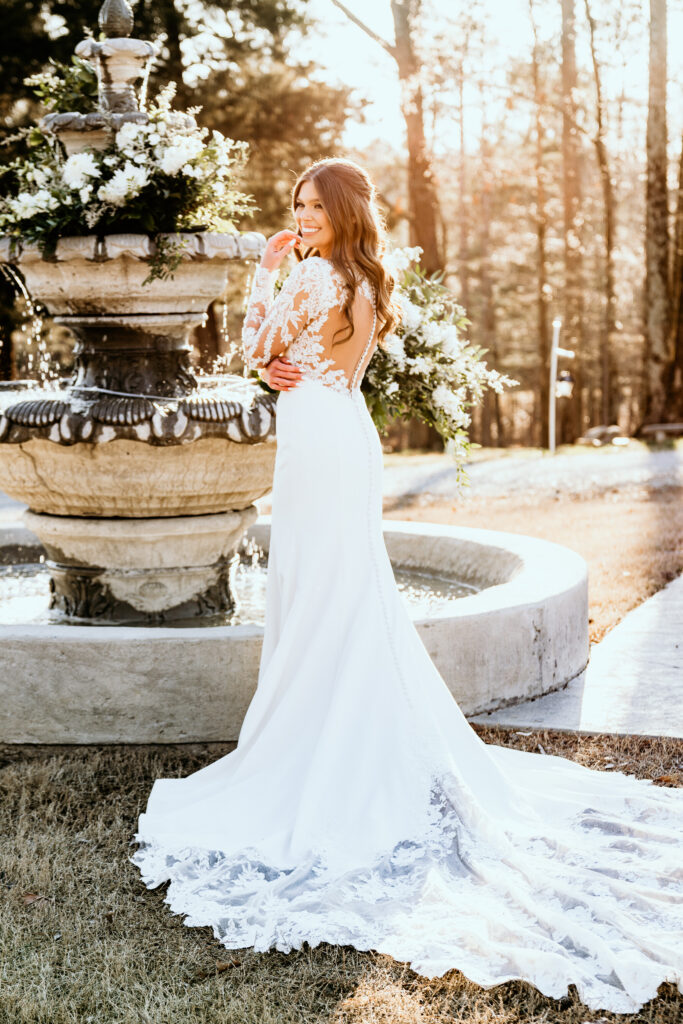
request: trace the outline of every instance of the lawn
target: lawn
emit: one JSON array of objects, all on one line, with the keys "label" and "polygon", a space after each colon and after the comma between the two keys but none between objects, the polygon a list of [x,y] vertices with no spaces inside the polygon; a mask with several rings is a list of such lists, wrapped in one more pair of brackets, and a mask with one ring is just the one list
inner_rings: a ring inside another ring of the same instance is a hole
[{"label": "lawn", "polygon": [[[163,904],[165,885],[151,892],[143,886],[137,869],[128,862],[135,825],[155,777],[186,775],[227,752],[233,744],[144,747],[0,748],[0,880],[4,897],[0,911],[1,972],[0,977],[0,1024],[307,1024],[432,1024],[456,1021],[471,1024],[581,1024],[585,1021],[611,1021],[627,1024],[681,1024],[683,1000],[672,985],[661,985],[659,996],[637,1015],[619,1016],[586,1010],[573,993],[563,1001],[545,998],[526,982],[512,982],[484,991],[455,971],[430,982],[388,957],[325,944],[286,955],[276,952],[228,951],[215,940],[209,928],[189,928]],[[476,730],[486,739],[571,757],[595,768],[626,771],[670,785],[683,785],[683,741],[588,737],[544,732],[499,734],[481,727]]]}]

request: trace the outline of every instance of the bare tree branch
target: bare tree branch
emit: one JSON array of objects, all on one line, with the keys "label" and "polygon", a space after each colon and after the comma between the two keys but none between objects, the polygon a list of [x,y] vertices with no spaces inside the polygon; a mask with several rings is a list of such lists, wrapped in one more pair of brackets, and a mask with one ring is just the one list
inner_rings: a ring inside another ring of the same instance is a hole
[{"label": "bare tree branch", "polygon": [[390,43],[371,29],[354,14],[339,0],[332,0],[332,3],[345,14],[347,18],[363,31],[396,60],[396,55],[395,46]]}]

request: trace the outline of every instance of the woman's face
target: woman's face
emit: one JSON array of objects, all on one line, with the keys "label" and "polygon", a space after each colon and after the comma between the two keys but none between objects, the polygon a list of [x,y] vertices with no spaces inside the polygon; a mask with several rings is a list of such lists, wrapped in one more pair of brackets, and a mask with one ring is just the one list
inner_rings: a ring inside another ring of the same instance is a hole
[{"label": "woman's face", "polygon": [[306,246],[318,248],[321,256],[326,258],[330,256],[334,239],[334,232],[328,217],[318,196],[315,185],[312,181],[305,181],[301,186],[294,205],[294,213],[298,228]]}]

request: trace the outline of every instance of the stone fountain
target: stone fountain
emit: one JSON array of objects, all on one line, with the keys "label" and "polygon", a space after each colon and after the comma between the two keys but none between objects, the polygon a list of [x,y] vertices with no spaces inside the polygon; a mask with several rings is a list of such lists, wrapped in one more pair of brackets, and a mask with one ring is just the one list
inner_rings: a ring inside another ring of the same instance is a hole
[{"label": "stone fountain", "polygon": [[[271,539],[268,520],[258,517],[254,502],[271,489],[275,452],[275,397],[234,374],[198,381],[191,368],[189,333],[203,319],[207,305],[224,291],[231,261],[258,259],[265,241],[259,234],[232,235],[201,231],[183,233],[184,255],[173,279],[144,284],[154,244],[146,234],[130,234],[61,238],[49,260],[31,243],[14,248],[0,237],[0,261],[19,268],[32,295],[76,337],[74,375],[63,387],[40,391],[20,380],[0,393],[0,489],[28,506],[21,523],[0,522],[0,565],[18,569],[47,557],[51,590],[48,618],[36,622],[31,612],[0,626],[0,743],[143,743],[235,740],[257,683],[263,628],[255,621],[233,624],[233,574],[242,537],[266,553]],[[588,656],[587,577],[584,560],[560,545],[517,535],[428,524],[386,522],[385,541],[394,567],[465,583],[468,594],[415,621],[426,648],[465,714],[474,714],[562,687],[584,670]],[[153,47],[129,37],[134,21],[125,0],[105,0],[99,20],[105,39],[80,43],[76,53],[97,65],[99,85],[98,112],[49,114],[43,125],[58,135],[69,153],[104,145],[124,122],[145,120],[132,86],[146,74]]]},{"label": "stone fountain", "polygon": [[[53,607],[69,620],[152,623],[223,613],[234,605],[231,580],[237,545],[258,514],[253,501],[270,490],[274,461],[274,396],[234,374],[200,384],[191,369],[189,331],[204,320],[207,305],[225,291],[230,261],[258,259],[265,241],[262,235],[199,231],[167,236],[183,243],[182,261],[172,277],[144,284],[155,243],[146,234],[110,234],[60,238],[53,258],[45,259],[35,243],[10,247],[10,238],[0,239],[0,261],[18,266],[33,297],[43,303],[56,322],[69,327],[76,339],[74,375],[66,388],[50,394],[23,393],[0,411],[0,488],[29,506],[25,524],[42,542],[49,558]],[[104,40],[84,39],[75,52],[97,65],[99,88],[99,112],[48,114],[42,126],[58,136],[70,156],[86,147],[104,148],[124,122],[148,120],[137,102],[133,83],[146,76],[154,46],[129,37],[134,22],[126,0],[105,0],[99,17]]]}]

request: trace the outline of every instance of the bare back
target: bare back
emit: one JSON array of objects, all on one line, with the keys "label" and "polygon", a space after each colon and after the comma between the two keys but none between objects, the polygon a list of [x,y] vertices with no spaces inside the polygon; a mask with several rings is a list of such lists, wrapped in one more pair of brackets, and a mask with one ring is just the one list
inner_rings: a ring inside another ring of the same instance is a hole
[{"label": "bare back", "polygon": [[377,323],[374,295],[368,279],[361,278],[356,289],[353,305],[354,330],[350,337],[340,340],[348,331],[348,322],[343,312],[347,287],[330,260],[314,257],[299,263],[290,274],[277,297],[269,303],[263,293],[270,283],[265,278],[268,272],[261,269],[257,274],[243,332],[245,359],[248,365],[263,366],[275,356],[283,354],[302,369],[302,377],[314,378],[338,390],[350,391],[359,387],[376,345]]}]

